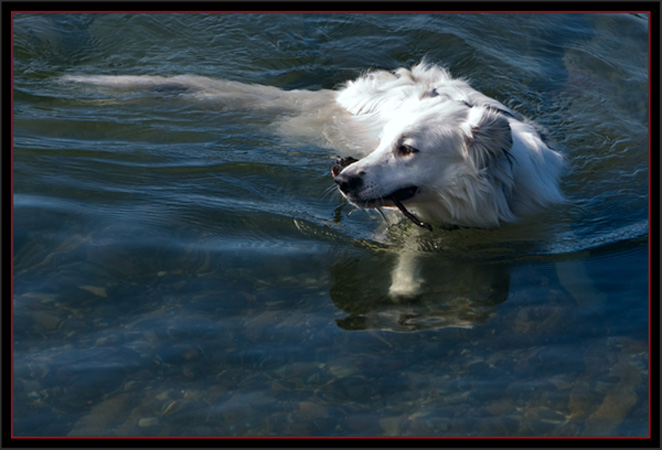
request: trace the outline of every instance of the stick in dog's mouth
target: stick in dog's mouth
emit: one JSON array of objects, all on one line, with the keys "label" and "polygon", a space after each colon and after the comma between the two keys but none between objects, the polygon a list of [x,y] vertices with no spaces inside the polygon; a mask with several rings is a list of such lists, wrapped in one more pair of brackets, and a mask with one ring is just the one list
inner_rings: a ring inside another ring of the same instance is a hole
[{"label": "stick in dog's mouth", "polygon": [[431,225],[420,220],[405,208],[405,206],[394,196],[390,197],[387,197],[387,199],[391,200],[400,211],[409,219],[418,226],[425,228],[430,231],[432,231]]},{"label": "stick in dog's mouth", "polygon": [[345,158],[339,158],[335,160],[335,163],[331,170],[332,175],[334,178],[339,175],[342,170],[348,166],[359,161],[352,157],[347,157]]}]

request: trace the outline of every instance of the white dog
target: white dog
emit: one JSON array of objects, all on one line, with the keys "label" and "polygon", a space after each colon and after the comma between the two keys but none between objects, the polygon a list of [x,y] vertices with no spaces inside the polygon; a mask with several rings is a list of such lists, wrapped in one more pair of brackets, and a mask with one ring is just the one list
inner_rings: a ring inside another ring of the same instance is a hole
[{"label": "white dog", "polygon": [[[334,179],[343,195],[352,203],[360,207],[396,207],[416,224],[431,230],[430,222],[473,227],[497,227],[564,200],[559,188],[559,181],[564,164],[563,156],[548,147],[532,124],[522,121],[507,107],[475,90],[462,80],[453,79],[445,69],[421,63],[410,70],[400,69],[392,73],[381,71],[373,72],[347,84],[337,95],[337,102],[357,117],[364,117],[379,133],[379,142],[369,155],[357,161],[352,158],[340,159],[332,170]],[[407,246],[400,251],[398,262],[393,271],[389,292],[391,296],[411,296],[418,293],[422,283],[418,274],[417,251]]]},{"label": "white dog", "polygon": [[[277,88],[195,76],[160,77],[156,76],[66,76],[63,81],[82,82],[116,90],[154,89],[198,101],[221,103],[225,107],[272,109],[276,111],[278,127],[281,133],[290,137],[324,138],[325,144],[346,153],[351,152],[363,159],[341,158],[332,169],[332,176],[342,194],[354,205],[364,208],[396,208],[418,225],[431,230],[434,223],[472,227],[497,227],[564,200],[558,185],[564,163],[562,156],[548,147],[535,127],[523,120],[501,103],[473,89],[464,81],[452,78],[445,69],[421,62],[410,70],[402,68],[393,72],[373,71],[349,82],[337,91],[282,90]],[[417,281],[413,253],[404,251],[394,272],[390,293],[394,295],[414,294],[421,282]]]},{"label": "white dog", "polygon": [[452,78],[446,71],[438,67],[420,64],[411,70],[401,69],[393,73],[381,71],[369,74],[349,83],[338,93],[337,102],[356,116],[366,116],[380,127],[379,145],[368,156],[358,161],[341,160],[333,171],[334,179],[343,195],[352,203],[360,207],[397,207],[420,225],[428,225],[416,219],[409,209],[423,220],[470,227],[495,227],[536,211],[550,204],[562,201],[559,180],[563,165],[563,156],[548,147],[532,125],[520,120],[507,107],[471,88],[466,82]]}]

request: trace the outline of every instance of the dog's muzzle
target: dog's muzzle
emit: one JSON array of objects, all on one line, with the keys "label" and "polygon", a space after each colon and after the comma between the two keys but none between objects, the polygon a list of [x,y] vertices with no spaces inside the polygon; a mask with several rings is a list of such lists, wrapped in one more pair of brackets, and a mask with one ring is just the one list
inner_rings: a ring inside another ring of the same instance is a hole
[{"label": "dog's muzzle", "polygon": [[391,202],[396,207],[409,219],[417,225],[432,231],[432,227],[428,224],[420,220],[405,208],[402,202],[415,196],[418,192],[418,187],[412,186],[399,189],[388,195],[377,199],[361,200],[356,197],[356,192],[360,190],[363,185],[363,178],[366,172],[360,171],[356,174],[342,174],[343,170],[348,166],[358,161],[358,160],[352,157],[336,159],[334,166],[331,169],[332,177],[342,193],[353,203],[361,207],[376,207],[383,206],[385,201]]}]

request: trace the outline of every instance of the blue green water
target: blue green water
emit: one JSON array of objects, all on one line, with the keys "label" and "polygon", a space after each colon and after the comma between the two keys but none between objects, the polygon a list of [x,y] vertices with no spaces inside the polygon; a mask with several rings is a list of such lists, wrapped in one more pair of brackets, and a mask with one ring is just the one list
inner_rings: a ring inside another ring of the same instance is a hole
[{"label": "blue green water", "polygon": [[[399,14],[15,14],[13,20],[13,433],[17,436],[648,436],[648,20],[643,14]],[[76,92],[56,81],[62,74],[147,75],[196,74],[288,89],[331,89],[371,68],[394,69],[425,58],[440,63],[478,89],[546,127],[571,166],[561,185],[569,202],[524,222],[497,230],[442,230],[419,239],[425,283],[421,296],[398,303],[385,295],[402,238],[416,231],[408,221],[381,232],[382,218],[376,213],[353,211],[333,190],[329,170],[335,154],[316,145],[284,139],[267,126],[278,118],[266,112],[184,106],[161,96],[126,98]]]}]

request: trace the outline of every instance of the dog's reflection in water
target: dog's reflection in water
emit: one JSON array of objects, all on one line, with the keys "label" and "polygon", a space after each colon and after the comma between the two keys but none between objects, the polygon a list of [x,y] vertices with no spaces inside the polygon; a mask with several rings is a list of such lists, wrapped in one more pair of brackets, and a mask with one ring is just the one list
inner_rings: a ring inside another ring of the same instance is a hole
[{"label": "dog's reflection in water", "polygon": [[447,327],[470,328],[476,325],[486,323],[495,310],[495,306],[507,300],[509,288],[509,275],[507,267],[501,264],[479,263],[472,261],[450,261],[435,255],[416,258],[420,277],[413,282],[422,283],[413,295],[393,295],[391,281],[392,266],[401,263],[396,254],[393,261],[384,261],[386,254],[379,252],[373,255],[353,258],[342,261],[332,268],[332,285],[330,293],[336,307],[347,313],[347,317],[337,320],[338,327],[348,330],[364,330],[373,329],[405,332]]}]

